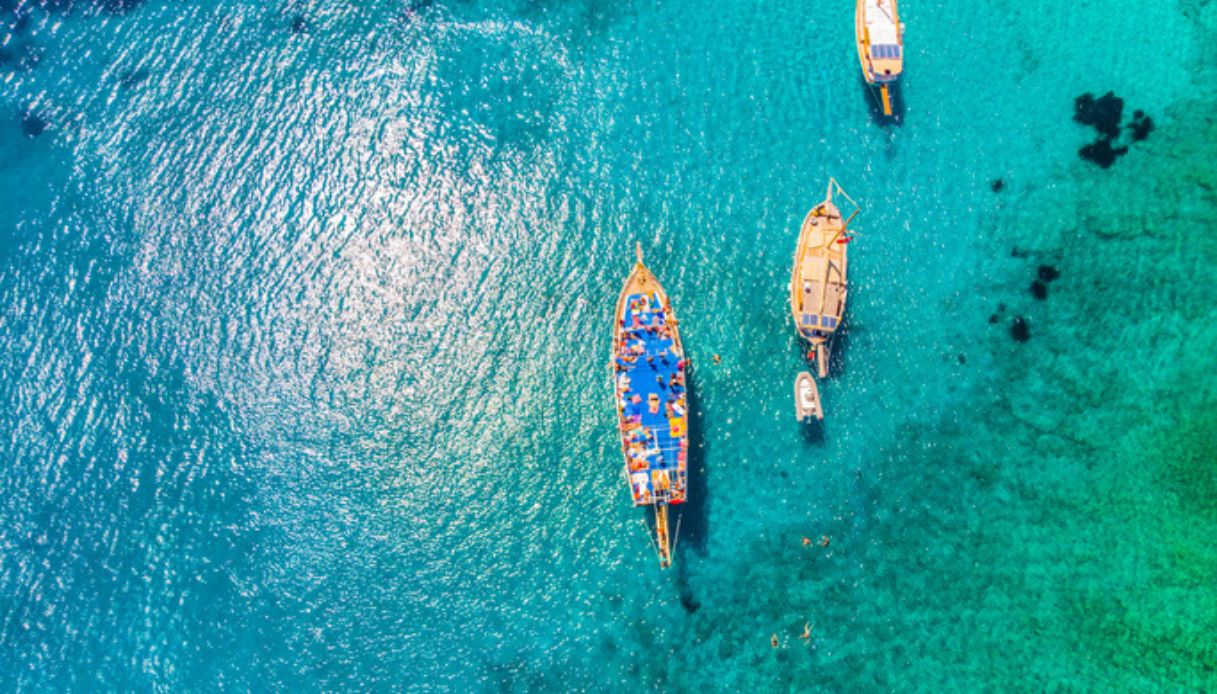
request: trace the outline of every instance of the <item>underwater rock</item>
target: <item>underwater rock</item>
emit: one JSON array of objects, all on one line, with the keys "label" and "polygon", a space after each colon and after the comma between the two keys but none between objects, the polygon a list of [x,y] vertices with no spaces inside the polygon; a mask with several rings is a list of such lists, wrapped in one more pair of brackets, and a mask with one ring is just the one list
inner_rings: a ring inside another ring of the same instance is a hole
[{"label": "underwater rock", "polygon": [[21,45],[17,42],[10,46],[0,46],[0,64],[4,71],[30,71],[41,61],[42,51],[32,44],[28,43]]},{"label": "underwater rock", "polygon": [[990,185],[993,192],[996,193],[1001,192],[1004,188],[1004,180],[999,178],[993,180]]},{"label": "underwater rock", "polygon": [[35,138],[44,132],[49,124],[46,120],[32,110],[28,109],[23,115],[21,120],[22,130],[26,137],[31,138]]},{"label": "underwater rock", "polygon": [[1123,100],[1110,91],[1097,99],[1090,93],[1086,93],[1076,98],[1074,120],[1085,125],[1091,125],[1099,132],[1113,139],[1120,135],[1120,123],[1123,107]]},{"label": "underwater rock", "polygon": [[1038,300],[1042,300],[1046,299],[1048,294],[1047,285],[1042,281],[1037,279],[1032,282],[1030,286],[1030,291],[1033,297]]},{"label": "underwater rock", "polygon": [[966,365],[967,361],[966,355],[962,353],[957,355],[958,364],[962,365]]},{"label": "underwater rock", "polygon": [[14,9],[14,19],[9,26],[12,33],[16,35],[24,33],[30,27],[30,17],[28,12],[24,12],[17,14],[17,10]]},{"label": "underwater rock", "polygon": [[292,16],[290,27],[293,34],[302,34],[307,33],[310,27],[306,18],[300,14]]},{"label": "underwater rock", "polygon": [[694,613],[700,609],[700,603],[694,599],[692,595],[687,593],[682,592],[680,596],[680,601],[683,608],[689,613]]},{"label": "underwater rock", "polygon": [[989,324],[995,324],[999,322],[999,316],[995,313],[990,315],[988,320]]},{"label": "underwater rock", "polygon": [[1037,268],[1037,277],[1044,282],[1050,282],[1056,279],[1060,276],[1060,271],[1052,265],[1042,264]]},{"label": "underwater rock", "polygon": [[1132,122],[1121,127],[1120,121],[1123,111],[1123,100],[1110,91],[1097,99],[1090,93],[1083,94],[1075,99],[1074,121],[1086,125],[1093,126],[1099,135],[1094,142],[1079,149],[1079,156],[1098,165],[1102,168],[1108,168],[1121,156],[1128,152],[1128,145],[1119,143],[1122,130],[1126,128],[1129,132],[1129,141],[1134,142],[1145,139],[1154,127],[1153,121],[1141,110],[1134,111]]},{"label": "underwater rock", "polygon": [[1109,168],[1119,156],[1126,154],[1128,150],[1128,146],[1113,147],[1111,139],[1101,138],[1095,142],[1079,149],[1079,156],[1084,159],[1095,163],[1102,168]]},{"label": "underwater rock", "polygon": [[1029,325],[1025,319],[1021,316],[1016,316],[1012,322],[1010,329],[1010,334],[1013,340],[1018,343],[1024,343],[1028,341],[1030,337],[1030,332]]},{"label": "underwater rock", "polygon": [[1134,141],[1140,141],[1146,139],[1155,126],[1152,119],[1141,110],[1135,110],[1132,122],[1127,126],[1131,133],[1131,139]]}]

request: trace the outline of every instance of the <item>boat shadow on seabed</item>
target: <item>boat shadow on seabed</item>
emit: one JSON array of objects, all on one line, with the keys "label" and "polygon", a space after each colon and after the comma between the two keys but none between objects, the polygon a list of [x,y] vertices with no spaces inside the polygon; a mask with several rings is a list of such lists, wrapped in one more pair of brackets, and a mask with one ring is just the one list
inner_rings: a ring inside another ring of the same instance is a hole
[{"label": "boat shadow on seabed", "polygon": [[709,530],[708,510],[709,506],[706,460],[707,443],[702,433],[702,418],[697,395],[696,370],[689,373],[686,395],[689,413],[698,413],[689,420],[689,433],[687,500],[677,515],[679,526],[679,536],[675,548],[676,582],[681,604],[690,614],[700,608],[700,603],[694,596],[688,580],[687,564],[690,549],[702,558],[706,555]]},{"label": "boat shadow on seabed", "polygon": [[878,125],[882,127],[903,125],[906,108],[902,93],[902,82],[898,80],[892,83],[889,88],[889,93],[892,110],[892,116],[884,115],[881,101],[880,88],[869,84],[863,78],[859,78],[858,82],[866,100],[871,118]]}]

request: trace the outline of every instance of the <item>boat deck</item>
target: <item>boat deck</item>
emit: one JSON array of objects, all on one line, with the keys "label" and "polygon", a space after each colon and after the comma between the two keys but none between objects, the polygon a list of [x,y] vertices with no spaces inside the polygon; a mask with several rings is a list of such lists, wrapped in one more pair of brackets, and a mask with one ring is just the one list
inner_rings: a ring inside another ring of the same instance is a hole
[{"label": "boat deck", "polygon": [[616,391],[622,441],[633,499],[636,505],[664,502],[681,503],[685,498],[687,445],[685,365],[678,338],[660,294],[656,292],[631,293],[624,297],[614,360]]},{"label": "boat deck", "polygon": [[[896,17],[890,0],[865,0],[865,23],[871,45],[876,47],[887,45],[895,45],[899,43]],[[882,54],[875,57],[887,57]]]},{"label": "boat deck", "polygon": [[814,208],[805,219],[801,230],[792,285],[792,307],[797,328],[803,337],[814,342],[822,341],[839,327],[845,307],[847,291],[847,248],[842,242],[845,232],[844,223],[838,208],[830,202],[824,202]]}]

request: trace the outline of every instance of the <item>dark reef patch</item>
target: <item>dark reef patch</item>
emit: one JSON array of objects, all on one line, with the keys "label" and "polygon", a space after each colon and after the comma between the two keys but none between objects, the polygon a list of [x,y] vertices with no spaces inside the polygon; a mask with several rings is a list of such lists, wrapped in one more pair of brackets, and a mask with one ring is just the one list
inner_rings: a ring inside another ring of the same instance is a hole
[{"label": "dark reef patch", "polygon": [[395,21],[404,26],[409,25],[422,18],[426,11],[434,5],[434,0],[412,0],[396,14]]},{"label": "dark reef patch", "polygon": [[1075,108],[1074,121],[1086,125],[1092,126],[1100,133],[1114,139],[1120,135],[1120,121],[1123,111],[1124,101],[1110,91],[1101,97],[1096,98],[1089,92],[1075,98]]},{"label": "dark reef patch", "polygon": [[42,51],[37,47],[29,43],[14,42],[8,46],[0,46],[0,71],[28,71],[34,68],[41,60]]},{"label": "dark reef patch", "polygon": [[1126,154],[1128,150],[1128,146],[1112,147],[1111,140],[1105,138],[1101,138],[1095,142],[1084,146],[1079,151],[1079,157],[1092,162],[1103,168],[1109,168],[1119,156]]},{"label": "dark reef patch", "polygon": [[1030,330],[1029,325],[1023,316],[1016,316],[1012,322],[1010,328],[1010,334],[1012,339],[1018,343],[1024,343],[1028,341],[1030,337]]},{"label": "dark reef patch", "polygon": [[991,189],[994,193],[999,193],[1004,189],[1005,185],[1004,180],[1000,178],[993,180],[990,185]]},{"label": "dark reef patch", "polygon": [[34,138],[42,134],[47,128],[49,124],[47,120],[31,108],[26,110],[21,117],[21,125],[24,135],[29,138]]},{"label": "dark reef patch", "polygon": [[1131,123],[1121,126],[1124,104],[1123,100],[1110,91],[1097,99],[1091,92],[1083,94],[1075,98],[1075,112],[1073,118],[1075,122],[1095,128],[1098,134],[1095,141],[1080,148],[1077,152],[1082,159],[1093,162],[1101,168],[1109,168],[1120,157],[1129,151],[1128,145],[1120,142],[1121,133],[1126,129],[1129,133],[1129,142],[1137,142],[1145,139],[1154,128],[1153,120],[1141,110],[1135,110]]},{"label": "dark reef patch", "polygon": [[988,320],[989,324],[997,324],[999,321],[999,316],[995,313],[990,315]]},{"label": "dark reef patch", "polygon": [[1030,286],[1030,291],[1033,297],[1038,300],[1043,300],[1047,298],[1048,294],[1047,283],[1037,279],[1032,282]]},{"label": "dark reef patch", "polygon": [[[9,22],[10,31],[15,35],[23,34],[29,27],[31,22],[28,12],[17,12],[15,8],[11,10],[13,19]],[[1,7],[8,3],[0,3]]]},{"label": "dark reef patch", "polygon": [[1037,270],[1037,275],[1038,279],[1048,283],[1060,277],[1060,271],[1054,266],[1045,264],[1041,264]]},{"label": "dark reef patch", "polygon": [[434,4],[434,0],[413,0],[406,5],[405,12],[411,17],[415,17],[420,13],[430,8]]},{"label": "dark reef patch", "polygon": [[298,35],[308,33],[310,26],[306,18],[301,14],[295,14],[290,21],[290,28],[292,33]]},{"label": "dark reef patch", "polygon": [[1155,126],[1152,119],[1141,110],[1136,110],[1132,121],[1127,127],[1131,133],[1131,139],[1134,141],[1140,141],[1146,139]]},{"label": "dark reef patch", "polygon": [[685,611],[691,614],[696,612],[700,609],[701,605],[693,596],[692,594],[686,591],[682,591],[680,595],[680,602]]},{"label": "dark reef patch", "polygon": [[125,71],[118,76],[117,80],[119,85],[124,88],[130,88],[138,85],[147,80],[150,76],[150,72],[142,68]]}]

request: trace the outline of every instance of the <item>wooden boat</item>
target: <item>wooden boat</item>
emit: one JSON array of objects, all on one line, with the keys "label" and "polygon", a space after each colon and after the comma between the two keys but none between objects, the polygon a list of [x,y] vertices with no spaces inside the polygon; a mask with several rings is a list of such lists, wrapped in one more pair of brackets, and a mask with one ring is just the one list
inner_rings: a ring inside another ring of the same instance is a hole
[{"label": "wooden boat", "polygon": [[[848,236],[848,224],[858,212],[858,207],[834,180],[830,179],[824,200],[811,209],[803,221],[795,255],[790,291],[792,315],[799,333],[814,349],[819,377],[824,378],[828,373],[829,341],[840,326],[846,303],[847,292],[848,244],[852,237]],[[840,210],[834,201],[834,194],[840,194],[854,207],[848,219],[843,219]]]},{"label": "wooden boat", "polygon": [[865,80],[870,86],[878,86],[884,116],[892,116],[890,87],[901,75],[903,67],[903,40],[904,26],[899,20],[896,0],[856,0],[855,28],[858,54]]},{"label": "wooden boat", "polygon": [[661,567],[668,568],[679,527],[674,533],[669,527],[668,508],[685,503],[687,488],[688,421],[685,372],[687,365],[680,339],[677,321],[668,297],[656,278],[643,263],[639,245],[636,249],[637,260],[620,293],[616,307],[612,362],[619,435],[625,460],[625,471],[634,506],[652,506],[655,514],[655,542]]},{"label": "wooden boat", "polygon": [[804,371],[799,373],[795,381],[795,392],[796,416],[800,422],[810,422],[813,418],[822,421],[824,417],[818,390],[815,380],[809,372]]}]

